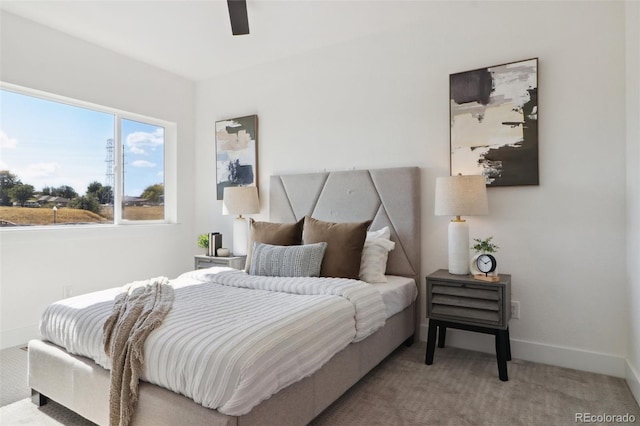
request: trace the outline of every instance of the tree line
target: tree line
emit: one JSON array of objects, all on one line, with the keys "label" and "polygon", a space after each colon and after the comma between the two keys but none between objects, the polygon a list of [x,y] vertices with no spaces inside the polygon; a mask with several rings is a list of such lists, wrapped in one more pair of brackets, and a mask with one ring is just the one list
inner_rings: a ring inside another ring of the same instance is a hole
[{"label": "tree line", "polygon": [[[70,199],[68,206],[72,208],[88,210],[99,214],[101,204],[113,204],[113,189],[108,185],[103,185],[99,182],[95,181],[88,185],[85,195],[80,196],[71,186],[64,185],[57,187],[44,187],[39,194]],[[24,207],[28,201],[34,198],[36,194],[35,188],[31,185],[22,183],[20,179],[14,174],[7,170],[0,170],[0,206],[11,206],[15,203],[22,207]],[[155,184],[147,187],[139,197],[153,202],[160,202],[163,196],[164,189],[163,184]]]}]

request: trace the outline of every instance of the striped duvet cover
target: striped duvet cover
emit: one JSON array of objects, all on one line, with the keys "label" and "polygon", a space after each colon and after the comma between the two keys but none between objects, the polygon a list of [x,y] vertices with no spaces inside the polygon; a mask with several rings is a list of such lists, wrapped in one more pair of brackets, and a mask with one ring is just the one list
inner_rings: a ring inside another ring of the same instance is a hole
[{"label": "striped duvet cover", "polygon": [[[285,387],[312,374],[349,343],[362,340],[384,325],[386,312],[380,293],[369,285],[360,281],[332,278],[288,278],[251,276],[228,268],[212,268],[186,273],[172,281],[175,297],[174,304],[161,326],[151,333],[144,346],[145,369],[141,379],[189,397],[198,403],[226,414],[236,416],[248,413],[253,407]],[[113,300],[123,288],[115,288],[63,300],[50,305],[41,316],[40,329],[43,338],[63,347],[70,353],[90,358],[105,368],[110,369],[110,361],[102,349],[102,325],[111,312]]]}]

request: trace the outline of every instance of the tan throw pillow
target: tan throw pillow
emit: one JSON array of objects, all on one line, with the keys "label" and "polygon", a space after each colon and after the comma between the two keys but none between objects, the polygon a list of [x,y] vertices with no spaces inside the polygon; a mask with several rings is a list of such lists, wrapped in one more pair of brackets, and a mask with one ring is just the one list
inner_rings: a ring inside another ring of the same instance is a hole
[{"label": "tan throw pillow", "polygon": [[328,242],[321,267],[320,276],[358,279],[362,252],[366,236],[367,229],[371,221],[355,223],[340,223],[326,222],[305,216],[302,238],[304,244],[323,242]]},{"label": "tan throw pillow", "polygon": [[252,249],[255,242],[281,246],[298,245],[302,244],[302,230],[304,218],[296,223],[286,223],[258,222],[251,218],[249,219],[250,225],[249,240],[247,257],[245,265],[245,271],[250,272]]}]

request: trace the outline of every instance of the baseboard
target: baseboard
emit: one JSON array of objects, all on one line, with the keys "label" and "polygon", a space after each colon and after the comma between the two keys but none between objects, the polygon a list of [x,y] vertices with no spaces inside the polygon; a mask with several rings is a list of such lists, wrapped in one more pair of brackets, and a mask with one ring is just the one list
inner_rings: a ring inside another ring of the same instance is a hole
[{"label": "baseboard", "polygon": [[640,405],[640,377],[635,370],[628,360],[626,362],[626,371],[625,378],[628,385],[636,401]]},{"label": "baseboard", "polygon": [[[625,358],[609,354],[586,351],[574,348],[564,347],[520,340],[511,338],[511,349],[512,357],[517,359],[602,374],[622,378],[626,378],[627,362]],[[495,344],[493,336],[453,329],[447,329],[447,346],[489,353],[495,353]],[[421,324],[420,335],[420,340],[426,341],[428,324]],[[638,390],[640,396],[640,386]]]},{"label": "baseboard", "polygon": [[39,333],[38,324],[33,324],[32,326],[19,328],[20,329],[7,330],[0,332],[0,349],[4,349],[24,344],[30,340],[39,337]]}]

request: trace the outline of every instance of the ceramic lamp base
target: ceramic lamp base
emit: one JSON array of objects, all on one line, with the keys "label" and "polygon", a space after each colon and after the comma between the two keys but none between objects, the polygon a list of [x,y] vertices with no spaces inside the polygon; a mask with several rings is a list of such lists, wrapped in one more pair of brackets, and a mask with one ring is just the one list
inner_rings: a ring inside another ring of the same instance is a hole
[{"label": "ceramic lamp base", "polygon": [[234,256],[243,256],[247,254],[248,236],[248,223],[246,219],[242,217],[238,217],[234,219],[233,226],[233,246],[232,251]]},{"label": "ceramic lamp base", "polygon": [[466,221],[450,221],[448,229],[448,270],[450,274],[461,275],[469,275],[469,228]]}]

